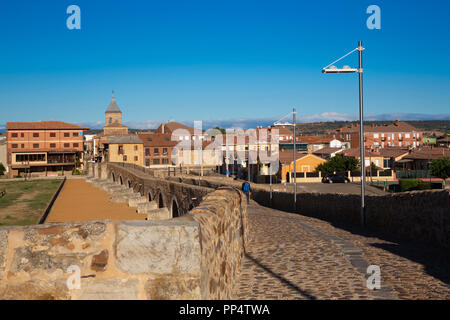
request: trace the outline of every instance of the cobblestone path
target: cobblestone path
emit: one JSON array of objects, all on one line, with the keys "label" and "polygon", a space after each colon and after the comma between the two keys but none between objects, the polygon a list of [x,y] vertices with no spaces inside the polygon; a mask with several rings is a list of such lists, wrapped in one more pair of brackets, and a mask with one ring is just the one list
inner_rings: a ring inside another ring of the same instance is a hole
[{"label": "cobblestone path", "polygon": [[[263,207],[252,202],[249,208],[249,225],[247,229],[250,234],[250,240],[246,249],[246,253],[235,289],[235,299],[450,299],[450,253],[438,249],[386,240],[353,229],[349,231],[336,227],[325,221]],[[381,269],[381,290],[369,290],[366,285],[368,265],[378,265]]]}]

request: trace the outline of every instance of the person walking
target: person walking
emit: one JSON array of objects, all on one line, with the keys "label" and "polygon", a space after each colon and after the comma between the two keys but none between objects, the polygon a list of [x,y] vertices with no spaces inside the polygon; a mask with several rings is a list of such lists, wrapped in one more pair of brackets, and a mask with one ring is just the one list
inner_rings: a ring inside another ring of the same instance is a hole
[{"label": "person walking", "polygon": [[246,194],[247,200],[247,204],[249,204],[250,190],[250,185],[248,181],[245,181],[242,185],[242,191]]}]

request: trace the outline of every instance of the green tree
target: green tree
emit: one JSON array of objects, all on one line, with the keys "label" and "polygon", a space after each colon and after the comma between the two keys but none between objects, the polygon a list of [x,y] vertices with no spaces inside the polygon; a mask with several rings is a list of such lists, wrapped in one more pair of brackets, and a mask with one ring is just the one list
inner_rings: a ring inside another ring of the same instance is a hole
[{"label": "green tree", "polygon": [[431,174],[436,177],[443,179],[443,185],[445,189],[445,180],[450,177],[450,158],[443,158],[441,159],[436,159],[432,160],[431,165],[430,163]]},{"label": "green tree", "polygon": [[356,158],[352,157],[346,157],[342,155],[337,155],[331,158],[326,162],[317,166],[315,171],[318,172],[320,171],[324,173],[341,172],[354,171],[358,168],[359,162]]},{"label": "green tree", "polygon": [[224,136],[226,134],[226,130],[225,129],[218,126],[217,126],[213,129],[215,129],[219,130]]},{"label": "green tree", "polygon": [[3,164],[3,163],[0,162],[0,175],[4,175],[4,173],[6,170]]}]

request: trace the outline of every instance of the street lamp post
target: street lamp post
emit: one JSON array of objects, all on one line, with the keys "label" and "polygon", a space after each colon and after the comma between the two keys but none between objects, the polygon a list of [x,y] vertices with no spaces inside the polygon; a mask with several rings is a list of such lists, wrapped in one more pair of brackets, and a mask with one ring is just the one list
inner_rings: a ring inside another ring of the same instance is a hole
[{"label": "street lamp post", "polygon": [[[322,69],[322,73],[358,73],[359,77],[359,110],[360,132],[360,138],[361,180],[361,224],[364,228],[365,224],[365,159],[364,154],[365,150],[364,143],[364,137],[363,114],[363,75],[362,56],[362,52],[364,49],[362,46],[362,41],[358,41],[358,47],[348,53],[342,57],[332,63],[326,67]],[[332,65],[349,55],[355,51],[359,52],[359,68],[351,68],[348,66],[344,66],[343,68],[339,69]]]},{"label": "street lamp post", "polygon": [[294,164],[293,162],[294,170],[294,212],[296,209],[296,185],[296,110],[297,109],[293,108],[293,152]]}]

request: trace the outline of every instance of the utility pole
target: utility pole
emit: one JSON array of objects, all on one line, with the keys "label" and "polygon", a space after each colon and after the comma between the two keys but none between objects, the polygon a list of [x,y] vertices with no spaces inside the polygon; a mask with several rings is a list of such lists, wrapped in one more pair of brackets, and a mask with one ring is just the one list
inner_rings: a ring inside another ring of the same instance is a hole
[{"label": "utility pole", "polygon": [[296,183],[296,110],[297,109],[293,108],[293,143],[294,161],[293,165],[294,167],[294,212],[296,209],[296,192],[297,188]]},{"label": "utility pole", "polygon": [[362,53],[364,49],[362,46],[362,41],[358,42],[359,63],[358,73],[359,77],[359,107],[360,129],[360,148],[361,170],[361,224],[364,228],[365,224],[365,156],[364,134],[363,117],[363,72],[362,57]]}]

